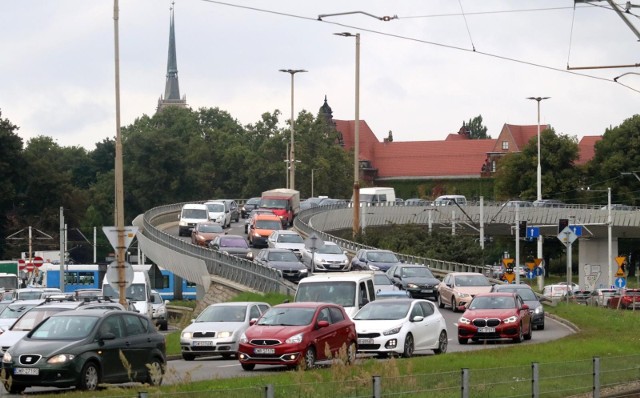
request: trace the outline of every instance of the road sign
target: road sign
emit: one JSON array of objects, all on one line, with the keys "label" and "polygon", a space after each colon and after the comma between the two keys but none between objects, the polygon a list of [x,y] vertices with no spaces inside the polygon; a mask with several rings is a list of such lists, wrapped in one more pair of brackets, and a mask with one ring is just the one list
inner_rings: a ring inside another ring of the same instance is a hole
[{"label": "road sign", "polygon": [[514,271],[508,272],[508,271],[503,274],[503,278],[510,284],[514,282],[515,277],[515,273],[512,272]]},{"label": "road sign", "polygon": [[26,266],[25,260],[23,259],[19,259],[18,262],[19,270],[24,270]]},{"label": "road sign", "polygon": [[310,251],[314,252],[323,247],[324,247],[324,241],[320,238],[314,233],[312,233],[309,237],[305,239],[304,244],[305,242],[305,247],[309,249]]},{"label": "road sign", "polygon": [[542,276],[544,273],[544,271],[542,267],[536,267],[535,269],[534,267],[534,272],[535,276]]},{"label": "road sign", "polygon": [[618,263],[618,269],[615,275],[617,277],[624,277],[625,275],[625,269],[626,257],[624,256],[618,256],[615,258],[617,265]]},{"label": "road sign", "polygon": [[27,263],[25,266],[25,270],[28,272],[32,272],[35,268],[36,267],[32,264],[34,263]]},{"label": "road sign", "polygon": [[[119,272],[118,265],[117,261],[112,261],[109,265],[107,269],[106,276],[107,281],[114,289],[117,292],[119,288]],[[125,284],[125,288],[129,287],[133,281],[134,273],[133,269],[130,263],[124,261],[124,274],[125,278],[124,282]]]},{"label": "road sign", "polygon": [[526,234],[526,238],[538,238],[540,235],[539,227],[527,227]]},{"label": "road sign", "polygon": [[531,270],[532,272],[535,267],[535,263],[533,262],[526,262],[525,265],[529,268],[530,272]]},{"label": "road sign", "polygon": [[557,237],[563,244],[568,245],[572,244],[578,237],[569,226],[566,226],[557,236]]},{"label": "road sign", "polygon": [[[113,248],[116,250],[118,249],[118,231],[116,227],[112,226],[104,226],[103,230]],[[125,250],[130,246],[139,228],[135,226],[128,226],[124,228],[124,238]]]},{"label": "road sign", "polygon": [[582,226],[580,225],[569,225],[569,227],[578,237],[582,236]]},{"label": "road sign", "polygon": [[36,267],[40,267],[43,265],[44,261],[42,257],[35,256],[32,260],[33,265]]},{"label": "road sign", "polygon": [[535,276],[535,275],[534,271],[531,270],[526,273],[526,277],[529,279],[533,279]]},{"label": "road sign", "polygon": [[534,258],[534,263],[536,267],[542,267],[543,265],[542,266],[543,262],[543,259],[539,258]]},{"label": "road sign", "polygon": [[614,286],[617,288],[624,288],[626,285],[626,278],[621,277],[617,277],[614,282]]},{"label": "road sign", "polygon": [[505,268],[507,273],[513,273],[514,264],[514,259],[512,258],[503,258],[502,261],[503,265]]}]

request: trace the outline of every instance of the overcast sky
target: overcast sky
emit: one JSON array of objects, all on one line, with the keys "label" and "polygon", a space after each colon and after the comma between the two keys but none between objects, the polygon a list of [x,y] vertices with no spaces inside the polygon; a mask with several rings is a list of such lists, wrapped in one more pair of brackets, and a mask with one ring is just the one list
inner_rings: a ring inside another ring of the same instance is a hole
[{"label": "overcast sky", "polygon": [[[290,116],[291,77],[278,69],[307,69],[295,77],[295,113],[303,109],[316,114],[326,95],[336,119],[355,119],[355,39],[332,35],[337,32],[361,33],[360,118],[366,121],[381,141],[392,130],[395,141],[440,140],[460,129],[463,122],[481,114],[490,135],[496,138],[503,124],[537,124],[537,104],[525,97],[548,96],[541,106],[541,124],[551,124],[558,133],[574,136],[599,135],[638,112],[640,99],[640,77],[636,68],[623,68],[567,71],[567,67],[630,65],[639,62],[637,37],[604,1],[578,5],[574,11],[572,0],[492,0],[322,1],[230,1],[175,0],[175,23],[180,90],[192,108],[220,107],[244,125],[257,122],[263,112],[282,111],[282,125]],[[51,136],[60,146],[83,146],[91,151],[102,139],[115,137],[115,93],[113,0],[23,0],[4,2],[0,20],[0,110],[3,117],[20,127],[18,134],[26,141],[38,135]],[[153,115],[165,85],[171,1],[163,0],[119,0],[121,124],[127,127],[142,115]],[[318,15],[362,11],[375,16],[399,16],[387,23],[363,14],[339,15],[317,20]],[[628,16],[637,25],[637,16]]]}]

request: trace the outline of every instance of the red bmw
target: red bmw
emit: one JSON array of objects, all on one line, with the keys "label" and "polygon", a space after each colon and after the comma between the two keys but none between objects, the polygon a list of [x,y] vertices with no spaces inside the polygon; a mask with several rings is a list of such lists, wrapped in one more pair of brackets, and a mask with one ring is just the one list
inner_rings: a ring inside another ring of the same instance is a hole
[{"label": "red bmw", "polygon": [[472,341],[489,340],[509,339],[519,344],[523,339],[528,340],[532,338],[532,326],[529,308],[517,293],[494,293],[480,294],[475,296],[458,322],[458,340],[460,344],[466,344],[470,338]]},{"label": "red bmw", "polygon": [[256,364],[269,365],[282,365],[292,368],[300,366],[309,369],[315,366],[316,361],[338,358],[343,349],[346,361],[351,363],[355,360],[357,336],[354,324],[341,306],[329,303],[302,302],[281,304],[271,308],[253,325],[249,327],[241,337],[237,355],[243,370],[253,370]]}]

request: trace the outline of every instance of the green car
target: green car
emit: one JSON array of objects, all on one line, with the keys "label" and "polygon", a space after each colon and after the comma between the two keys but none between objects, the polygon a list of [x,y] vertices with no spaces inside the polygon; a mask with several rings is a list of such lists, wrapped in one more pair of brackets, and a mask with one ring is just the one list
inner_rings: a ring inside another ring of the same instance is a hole
[{"label": "green car", "polygon": [[165,337],[157,331],[151,320],[144,315],[125,311],[97,309],[95,310],[75,310],[56,313],[40,324],[8,350],[2,358],[2,368],[5,373],[4,386],[12,394],[22,393],[27,387],[39,386],[52,387],[74,387],[84,390],[96,390],[101,383],[117,383],[142,382],[157,385],[161,384],[166,364],[166,346]]}]

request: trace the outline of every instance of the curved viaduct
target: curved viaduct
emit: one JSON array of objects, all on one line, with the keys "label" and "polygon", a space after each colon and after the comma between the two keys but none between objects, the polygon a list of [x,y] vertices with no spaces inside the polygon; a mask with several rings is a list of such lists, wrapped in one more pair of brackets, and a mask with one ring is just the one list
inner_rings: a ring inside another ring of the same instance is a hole
[{"label": "curved viaduct", "polygon": [[[193,245],[163,231],[161,226],[176,222],[183,203],[156,207],[137,217],[132,224],[140,228],[137,237],[142,252],[155,263],[183,278],[197,284],[197,296],[200,301],[212,287],[222,290],[294,293],[295,286],[282,278],[273,270],[248,261]],[[516,219],[516,209],[491,204],[479,205],[433,207],[429,206],[379,206],[361,208],[362,227],[414,223],[430,228],[448,228],[455,234],[510,235]],[[556,237],[559,219],[568,219],[571,225],[582,225],[583,235],[579,240],[579,270],[581,284],[588,280],[596,286],[607,285],[610,277],[607,271],[608,224],[609,212],[596,207],[578,205],[559,208],[518,208],[518,220],[527,222],[529,226],[539,226],[541,235]],[[352,253],[365,246],[329,235],[331,231],[353,228],[353,207],[329,207],[311,208],[301,212],[295,221],[294,227],[304,235],[315,233],[323,239],[333,241]],[[634,211],[611,210],[612,251],[614,258],[617,253],[617,241],[618,237],[631,238],[640,238],[640,212]],[[425,264],[435,272],[441,274],[453,271],[482,272],[485,267],[404,255],[398,252],[399,257],[407,262]]]}]

